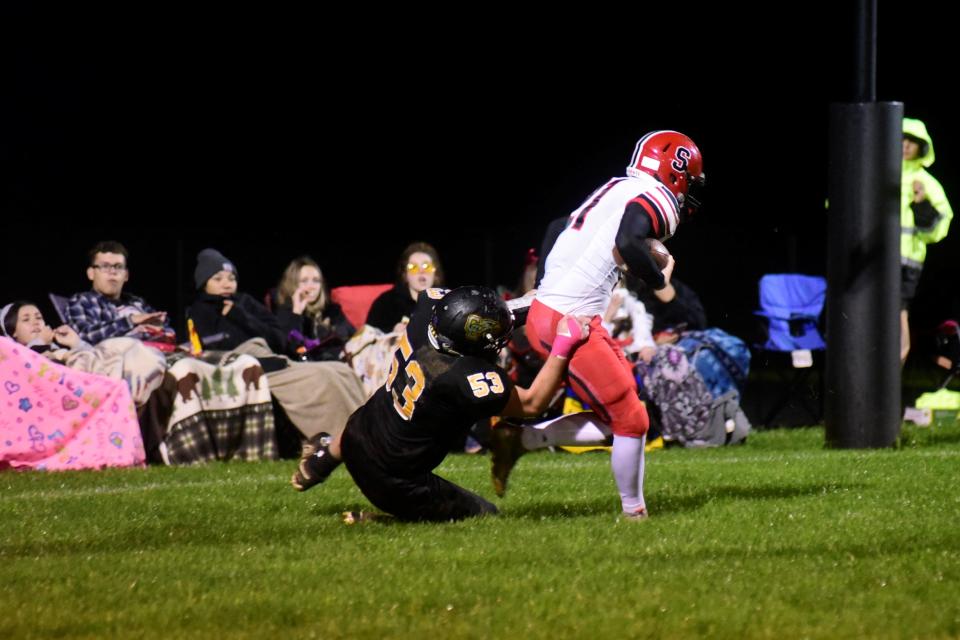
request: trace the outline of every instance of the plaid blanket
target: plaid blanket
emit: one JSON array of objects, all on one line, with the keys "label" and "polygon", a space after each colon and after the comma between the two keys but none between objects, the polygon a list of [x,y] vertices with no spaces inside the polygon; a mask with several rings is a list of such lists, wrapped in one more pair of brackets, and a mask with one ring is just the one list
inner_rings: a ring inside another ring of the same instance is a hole
[{"label": "plaid blanket", "polygon": [[165,460],[170,464],[185,464],[215,460],[239,459],[248,461],[277,458],[277,451],[271,397],[267,379],[257,360],[249,355],[229,354],[213,365],[194,358],[181,358],[168,369],[177,381],[177,391],[173,409],[163,447]]}]

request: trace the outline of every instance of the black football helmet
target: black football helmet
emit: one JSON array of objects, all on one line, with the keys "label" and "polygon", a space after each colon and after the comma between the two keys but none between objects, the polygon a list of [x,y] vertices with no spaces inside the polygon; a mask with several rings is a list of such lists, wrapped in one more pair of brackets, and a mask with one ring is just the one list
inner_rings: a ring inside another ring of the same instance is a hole
[{"label": "black football helmet", "polygon": [[493,358],[509,340],[513,329],[513,317],[505,302],[490,288],[479,286],[465,286],[451,290],[441,299],[435,303],[431,320],[431,332],[439,351],[459,356],[468,355]]}]

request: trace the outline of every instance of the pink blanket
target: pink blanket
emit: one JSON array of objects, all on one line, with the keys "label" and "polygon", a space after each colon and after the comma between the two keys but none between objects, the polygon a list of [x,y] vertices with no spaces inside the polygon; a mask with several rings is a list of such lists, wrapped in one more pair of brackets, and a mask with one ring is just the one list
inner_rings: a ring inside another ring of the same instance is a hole
[{"label": "pink blanket", "polygon": [[81,372],[61,366],[7,338],[0,338],[0,470],[8,467],[44,470],[59,470],[142,465],[145,458],[139,427],[132,399],[124,381]]}]

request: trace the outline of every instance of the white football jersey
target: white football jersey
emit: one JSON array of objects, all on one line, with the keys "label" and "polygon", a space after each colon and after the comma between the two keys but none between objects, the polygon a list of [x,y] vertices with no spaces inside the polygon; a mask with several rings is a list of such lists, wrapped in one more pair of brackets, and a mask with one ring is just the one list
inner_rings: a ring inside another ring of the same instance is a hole
[{"label": "white football jersey", "polygon": [[651,211],[651,225],[657,238],[666,239],[672,236],[679,222],[678,204],[675,197],[661,184],[647,173],[636,176],[613,178],[594,192],[570,216],[568,223],[546,258],[544,276],[535,297],[543,304],[563,314],[592,315],[603,314],[609,304],[611,292],[618,282],[619,272],[612,253],[622,217],[628,205],[634,201],[642,201],[645,210]]}]

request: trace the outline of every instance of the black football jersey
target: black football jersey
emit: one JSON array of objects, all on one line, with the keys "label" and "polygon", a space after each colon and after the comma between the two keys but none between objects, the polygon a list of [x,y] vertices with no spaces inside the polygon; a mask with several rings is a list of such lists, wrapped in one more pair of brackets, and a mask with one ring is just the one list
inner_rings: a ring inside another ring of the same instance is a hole
[{"label": "black football jersey", "polygon": [[350,428],[361,431],[366,454],[392,473],[402,476],[424,473],[438,466],[457,441],[461,440],[475,422],[501,413],[508,402],[513,385],[504,369],[479,357],[450,355],[436,350],[428,335],[433,306],[446,292],[440,289],[430,289],[421,293],[415,311],[394,354],[387,382],[359,411]]}]

